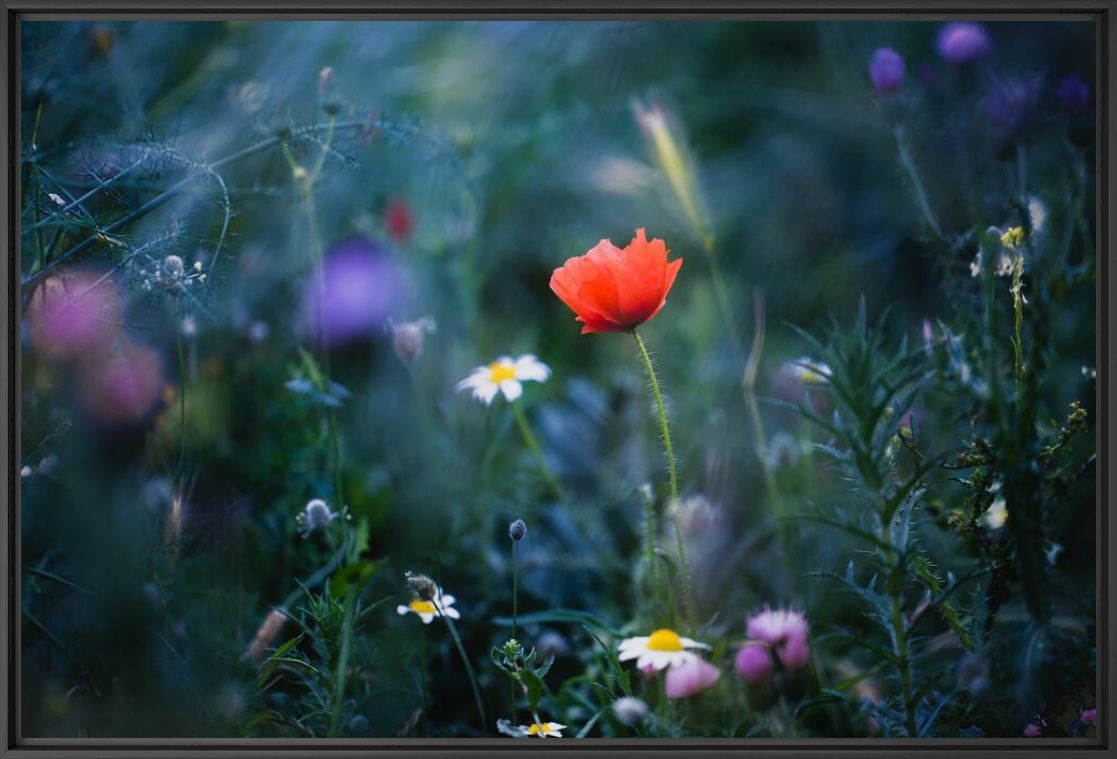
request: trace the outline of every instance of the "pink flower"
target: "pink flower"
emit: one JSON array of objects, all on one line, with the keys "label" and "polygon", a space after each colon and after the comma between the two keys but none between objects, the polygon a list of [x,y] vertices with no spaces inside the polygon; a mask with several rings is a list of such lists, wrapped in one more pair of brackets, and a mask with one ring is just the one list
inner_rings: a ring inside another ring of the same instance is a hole
[{"label": "pink flower", "polygon": [[1030,738],[1042,737],[1044,734],[1044,727],[1039,723],[1035,722],[1031,722],[1024,728],[1023,735]]},{"label": "pink flower", "polygon": [[1081,721],[1088,727],[1092,727],[1096,726],[1096,707],[1094,708],[1082,709],[1080,716]]},{"label": "pink flower", "polygon": [[720,669],[698,657],[694,657],[683,664],[669,668],[666,676],[665,689],[666,696],[671,699],[686,698],[695,695],[712,686],[720,676]]},{"label": "pink flower", "polygon": [[37,350],[47,356],[60,359],[83,359],[94,358],[114,340],[120,330],[121,315],[120,296],[113,281],[93,272],[71,269],[60,274],[49,277],[36,289],[31,297],[26,316],[31,339]]},{"label": "pink flower", "polygon": [[124,343],[102,362],[85,366],[84,382],[85,403],[90,412],[105,423],[133,423],[141,421],[153,410],[159,401],[165,386],[162,362],[158,354],[151,348],[136,344]]},{"label": "pink flower", "polygon": [[810,654],[808,639],[809,626],[804,616],[795,610],[765,608],[765,610],[749,618],[747,624],[747,633],[749,637],[766,643],[775,651],[781,662],[787,668],[793,670],[803,668],[809,660]]},{"label": "pink flower", "polygon": [[735,660],[735,669],[744,681],[750,684],[760,684],[770,680],[774,670],[774,663],[768,645],[760,641],[747,641],[739,650]]}]

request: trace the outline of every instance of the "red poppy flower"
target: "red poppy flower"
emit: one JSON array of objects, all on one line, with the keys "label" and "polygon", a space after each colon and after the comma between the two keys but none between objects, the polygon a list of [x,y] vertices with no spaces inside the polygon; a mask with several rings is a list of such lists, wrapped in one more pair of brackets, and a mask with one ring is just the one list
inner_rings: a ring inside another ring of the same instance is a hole
[{"label": "red poppy flower", "polygon": [[550,288],[577,316],[576,320],[583,323],[582,333],[628,332],[654,317],[663,306],[683,260],[667,261],[668,252],[662,239],[646,240],[645,228],[637,229],[634,239],[623,249],[618,248],[607,239],[601,241],[584,255],[568,259],[563,266],[555,270],[550,281]]}]

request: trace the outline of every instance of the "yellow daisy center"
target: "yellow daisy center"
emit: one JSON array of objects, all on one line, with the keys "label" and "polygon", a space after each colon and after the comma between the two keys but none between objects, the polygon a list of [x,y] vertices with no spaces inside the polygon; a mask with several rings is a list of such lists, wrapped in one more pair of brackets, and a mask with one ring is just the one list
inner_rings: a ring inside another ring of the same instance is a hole
[{"label": "yellow daisy center", "polygon": [[649,637],[646,649],[660,651],[681,651],[684,647],[680,636],[675,632],[669,629],[660,629],[653,632]]},{"label": "yellow daisy center", "polygon": [[416,599],[411,601],[409,605],[411,610],[420,614],[433,614],[437,612],[435,605],[430,601],[425,601]]},{"label": "yellow daisy center", "polygon": [[513,365],[501,362],[494,362],[489,365],[490,379],[493,383],[498,383],[503,381],[516,379],[516,371]]},{"label": "yellow daisy center", "polygon": [[528,729],[528,735],[547,735],[553,732],[549,724],[543,723],[533,723]]}]

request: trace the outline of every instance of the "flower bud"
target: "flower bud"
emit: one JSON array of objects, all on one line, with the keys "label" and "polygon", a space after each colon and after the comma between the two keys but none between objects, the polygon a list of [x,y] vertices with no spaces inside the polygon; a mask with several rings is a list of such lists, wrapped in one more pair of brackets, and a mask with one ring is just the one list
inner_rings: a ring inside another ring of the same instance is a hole
[{"label": "flower bud", "polygon": [[511,540],[518,542],[522,540],[527,535],[527,530],[525,522],[521,519],[516,519],[515,521],[511,522],[508,529],[508,533]]},{"label": "flower bud", "polygon": [[389,319],[388,328],[392,335],[393,347],[398,358],[406,365],[413,365],[423,354],[426,334],[435,332],[436,326],[432,317],[424,317],[414,321],[397,323]]},{"label": "flower bud", "polygon": [[760,641],[747,641],[739,650],[735,659],[735,669],[745,682],[754,685],[766,682],[770,679],[774,671],[774,663],[768,645]]},{"label": "flower bud", "polygon": [[629,727],[635,727],[641,724],[649,713],[649,707],[645,702],[638,698],[630,696],[625,696],[614,701],[612,708],[613,713],[617,720]]},{"label": "flower bud", "polygon": [[427,576],[423,575],[406,572],[405,576],[407,584],[412,593],[420,600],[429,601],[433,600],[437,595],[437,587],[433,580]]},{"label": "flower bud", "polygon": [[869,75],[875,89],[882,94],[892,94],[897,92],[902,88],[905,74],[905,61],[897,52],[889,48],[880,48],[875,51],[869,65]]}]

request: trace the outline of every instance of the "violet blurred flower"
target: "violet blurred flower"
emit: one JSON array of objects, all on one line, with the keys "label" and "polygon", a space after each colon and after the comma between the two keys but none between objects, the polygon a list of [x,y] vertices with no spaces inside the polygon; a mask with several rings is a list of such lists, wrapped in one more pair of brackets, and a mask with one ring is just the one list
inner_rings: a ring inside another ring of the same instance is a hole
[{"label": "violet blurred flower", "polygon": [[768,681],[774,672],[774,663],[768,645],[760,641],[746,641],[739,650],[735,659],[735,669],[745,682],[754,685],[763,683]]},{"label": "violet blurred flower", "polygon": [[941,57],[952,63],[959,64],[972,62],[985,56],[992,50],[992,44],[986,32],[980,24],[969,22],[953,22],[942,27],[937,38],[937,49]]},{"label": "violet blurred flower", "polygon": [[987,113],[991,123],[1002,130],[1011,132],[1023,125],[1034,111],[1043,81],[1043,74],[1037,74],[1024,79],[991,79],[992,90],[986,101]]},{"label": "violet blurred flower", "polygon": [[113,342],[120,330],[121,314],[120,295],[114,282],[93,272],[72,269],[48,278],[35,290],[30,300],[26,317],[32,342],[38,351],[49,357],[63,359],[95,359]]},{"label": "violet blurred flower", "polygon": [[899,91],[903,85],[905,73],[905,62],[902,56],[892,49],[883,47],[876,50],[871,59],[869,66],[869,75],[875,89],[882,94],[892,94]]},{"label": "violet blurred flower", "polygon": [[1044,725],[1038,722],[1032,721],[1023,729],[1023,736],[1031,738],[1042,737],[1045,732]]},{"label": "violet blurred flower", "polygon": [[747,623],[747,633],[749,637],[767,643],[776,653],[782,664],[789,670],[795,670],[804,667],[809,660],[810,652],[808,638],[809,626],[804,616],[799,612],[787,609],[767,609],[750,617]]},{"label": "violet blurred flower", "polygon": [[681,664],[669,668],[666,676],[665,687],[665,695],[670,699],[686,698],[697,694],[711,687],[720,678],[720,672],[717,667],[698,657],[694,657]]},{"label": "violet blurred flower", "polygon": [[310,333],[329,345],[340,345],[365,336],[379,328],[399,302],[402,285],[401,275],[386,253],[373,243],[363,238],[351,238],[337,243],[324,254],[320,278],[313,275],[307,285],[304,296],[304,315]]},{"label": "violet blurred flower", "polygon": [[1072,74],[1061,80],[1056,90],[1056,94],[1064,110],[1073,115],[1082,115],[1088,110],[1090,93],[1088,84],[1076,75]]},{"label": "violet blurred flower", "polygon": [[1096,707],[1094,708],[1083,708],[1080,715],[1081,722],[1088,727],[1092,727],[1096,726]]},{"label": "violet blurred flower", "polygon": [[100,362],[91,363],[84,366],[83,385],[86,406],[92,415],[106,423],[135,423],[143,420],[155,407],[159,401],[166,383],[161,359],[153,349],[139,344],[123,343],[117,347],[114,353]]}]

